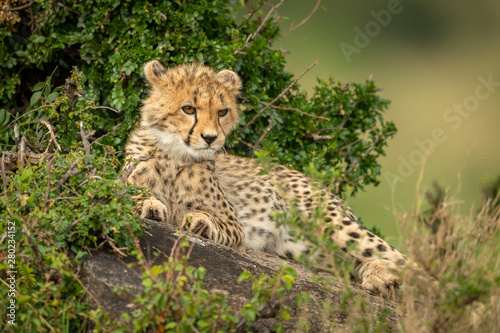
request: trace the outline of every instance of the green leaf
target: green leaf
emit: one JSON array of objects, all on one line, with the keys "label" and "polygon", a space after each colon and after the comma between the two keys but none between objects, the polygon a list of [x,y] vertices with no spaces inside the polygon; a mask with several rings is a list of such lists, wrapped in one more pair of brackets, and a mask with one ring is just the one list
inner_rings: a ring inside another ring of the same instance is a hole
[{"label": "green leaf", "polygon": [[251,279],[252,278],[252,274],[248,271],[245,270],[245,271],[240,274],[238,278],[238,282],[245,281],[247,281]]},{"label": "green leaf", "polygon": [[40,82],[36,84],[34,85],[36,86],[34,86],[32,91],[35,92],[40,90],[45,86],[46,82]]},{"label": "green leaf", "polygon": [[48,103],[52,103],[54,101],[59,97],[59,93],[58,92],[54,92],[50,94],[46,97],[46,102]]},{"label": "green leaf", "polygon": [[147,288],[148,287],[152,286],[153,282],[151,279],[145,279],[142,281],[142,285]]},{"label": "green leaf", "polygon": [[292,286],[295,280],[291,275],[283,275],[282,278],[282,280],[285,284],[286,289],[289,290]]},{"label": "green leaf", "polygon": [[32,96],[30,100],[30,105],[32,106],[34,105],[40,100],[42,93],[41,91],[36,91],[38,92],[35,92]]},{"label": "green leaf", "polygon": [[161,267],[157,265],[153,266],[153,268],[152,266],[151,271],[154,277],[158,277],[159,273],[160,273]]},{"label": "green leaf", "polygon": [[4,109],[0,109],[0,126],[3,125],[4,122],[6,117],[7,117],[7,113]]},{"label": "green leaf", "polygon": [[179,325],[175,322],[171,322],[167,323],[164,327],[166,329],[172,329],[177,327]]},{"label": "green leaf", "polygon": [[27,295],[22,295],[18,297],[16,297],[16,300],[19,306],[22,306],[23,305],[31,299],[31,296]]}]

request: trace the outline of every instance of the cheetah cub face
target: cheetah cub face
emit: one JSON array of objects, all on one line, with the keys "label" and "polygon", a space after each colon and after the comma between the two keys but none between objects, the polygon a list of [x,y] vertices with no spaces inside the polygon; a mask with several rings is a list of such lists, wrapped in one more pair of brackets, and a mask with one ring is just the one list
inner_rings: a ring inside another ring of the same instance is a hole
[{"label": "cheetah cub face", "polygon": [[152,84],[152,90],[142,109],[141,127],[150,129],[150,133],[157,139],[158,147],[185,162],[192,162],[213,159],[215,154],[224,144],[227,136],[238,123],[239,117],[236,100],[240,87],[240,79],[234,71],[226,70],[216,72],[211,68],[198,64],[184,64],[174,68],[166,69],[157,61],[151,61],[145,65],[144,71],[147,79]]}]

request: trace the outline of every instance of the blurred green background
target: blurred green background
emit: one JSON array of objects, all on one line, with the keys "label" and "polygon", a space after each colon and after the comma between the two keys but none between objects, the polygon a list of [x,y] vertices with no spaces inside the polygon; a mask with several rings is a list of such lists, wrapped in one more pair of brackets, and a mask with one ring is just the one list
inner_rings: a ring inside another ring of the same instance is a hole
[{"label": "blurred green background", "polygon": [[[326,79],[330,74],[342,82],[363,82],[372,75],[378,87],[383,88],[379,95],[392,101],[385,118],[394,121],[399,131],[394,140],[390,141],[386,156],[382,161],[381,184],[377,187],[371,186],[347,202],[368,227],[376,225],[393,245],[402,246],[402,236],[393,213],[394,211],[411,213],[416,205],[416,186],[426,148],[421,148],[423,142],[429,144],[432,139],[440,141],[428,150],[421,183],[418,193],[422,194],[432,186],[435,179],[447,189],[462,213],[477,209],[482,197],[481,188],[484,183],[500,174],[500,109],[500,2],[493,0],[437,1],[383,0],[357,1],[323,0],[320,7],[308,22],[276,41],[275,46],[287,50],[288,71],[298,75],[317,59],[322,61],[299,82],[310,94],[318,76]],[[287,0],[278,10],[283,31],[288,31],[292,23],[297,24],[309,14],[316,4],[315,0]],[[494,82],[487,87],[481,84],[480,77]],[[359,30],[366,34],[361,38]],[[462,114],[456,112],[461,106]]]}]

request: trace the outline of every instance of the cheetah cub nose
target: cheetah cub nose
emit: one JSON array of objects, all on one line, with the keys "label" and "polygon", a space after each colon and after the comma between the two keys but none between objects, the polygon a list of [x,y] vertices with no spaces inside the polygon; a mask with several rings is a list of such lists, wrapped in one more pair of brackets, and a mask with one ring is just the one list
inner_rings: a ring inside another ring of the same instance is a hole
[{"label": "cheetah cub nose", "polygon": [[201,136],[208,145],[212,144],[217,138],[217,135],[205,135],[201,134]]}]

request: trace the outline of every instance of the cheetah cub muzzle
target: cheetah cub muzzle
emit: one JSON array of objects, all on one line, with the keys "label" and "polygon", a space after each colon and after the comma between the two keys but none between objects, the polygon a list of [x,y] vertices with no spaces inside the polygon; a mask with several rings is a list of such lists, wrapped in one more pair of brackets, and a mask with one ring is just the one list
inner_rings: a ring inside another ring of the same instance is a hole
[{"label": "cheetah cub muzzle", "polygon": [[[130,182],[149,189],[153,196],[147,197],[143,195],[137,198],[137,210],[141,217],[174,223],[183,230],[201,235],[218,243],[238,250],[251,249],[294,258],[310,250],[308,243],[294,240],[287,225],[277,225],[272,215],[277,211],[289,211],[292,201],[305,220],[320,203],[327,215],[321,229],[350,256],[356,259],[355,272],[361,282],[361,287],[388,296],[397,288],[399,280],[393,269],[404,266],[408,259],[380,238],[363,228],[351,211],[340,198],[323,189],[304,175],[283,166],[276,166],[265,172],[253,160],[217,153],[223,146],[228,134],[238,125],[239,115],[236,100],[240,87],[240,80],[237,74],[229,70],[216,71],[200,64],[186,64],[167,69],[157,61],[151,61],[144,66],[145,76],[152,86],[149,96],[143,103],[140,124],[133,132],[126,146],[126,161],[125,168]],[[334,256],[330,253],[319,256]],[[349,246],[353,242],[358,246]]]}]

